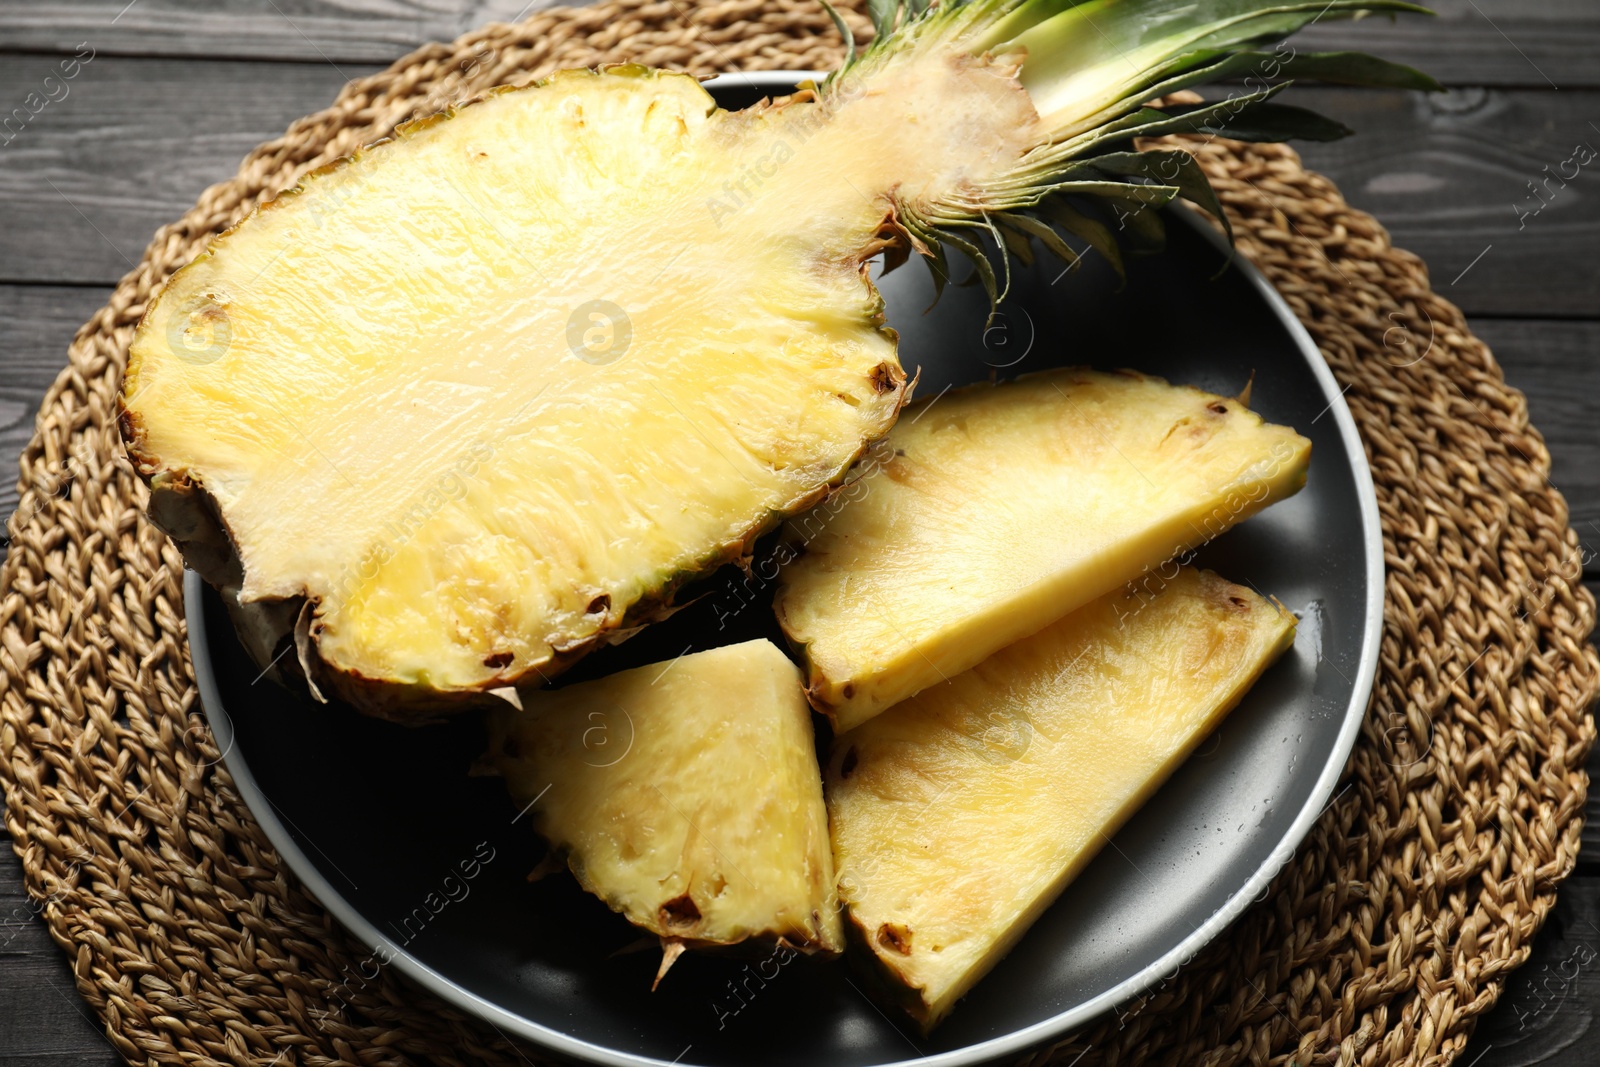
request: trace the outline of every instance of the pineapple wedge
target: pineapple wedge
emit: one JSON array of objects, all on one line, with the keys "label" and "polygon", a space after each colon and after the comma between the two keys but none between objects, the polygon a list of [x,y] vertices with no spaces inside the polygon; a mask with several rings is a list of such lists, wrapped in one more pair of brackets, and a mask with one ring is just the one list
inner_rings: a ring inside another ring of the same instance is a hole
[{"label": "pineapple wedge", "polygon": [[827,794],[842,901],[848,906],[850,933],[863,947],[883,990],[928,1030],[1002,957],[1116,830],[1168,776],[1293,641],[1295,621],[1286,610],[1210,573],[1183,568],[1148,599],[1119,590],[834,741],[827,774]]},{"label": "pineapple wedge", "polygon": [[1032,239],[1068,260],[1077,256],[1053,225],[1109,250],[1108,223],[1183,197],[1223,214],[1196,161],[1180,151],[1127,151],[1134,138],[1189,131],[1264,139],[1339,134],[1337,125],[1270,102],[1280,83],[1201,107],[1154,110],[1145,101],[1196,84],[1257,72],[1389,85],[1432,85],[1417,72],[1350,54],[1265,55],[1252,49],[1318,20],[1414,8],[1397,0],[1098,0],[1090,5],[1048,0],[871,3],[880,33],[822,85],[740,112],[721,111],[693,77],[632,66],[563,72],[402,127],[265,204],[165,282],[131,339],[120,419],[130,458],[151,489],[150,516],[175,539],[189,563],[233,601],[236,624],[253,657],[377,715],[420,720],[547,677],[667,608],[680,584],[742,555],[768,526],[815,503],[896,420],[906,382],[865,264],[880,252],[892,266],[917,252],[943,281],[950,250],[970,256],[993,297],[1001,285],[971,231],[979,226],[1025,257]]},{"label": "pineapple wedge", "polygon": [[1267,424],[1240,402],[1127,371],[1112,374],[1066,368],[1027,376],[1011,384],[967,388],[913,406],[877,454],[888,458],[848,492],[854,499],[841,509],[820,509],[790,525],[789,540],[804,550],[784,571],[774,607],[784,631],[809,664],[809,696],[842,733],[936,682],[956,676],[1011,643],[1200,544],[1304,486],[1311,443],[1286,427]]},{"label": "pineapple wedge", "polygon": [[842,932],[811,720],[797,669],[771,641],[759,640],[714,649],[557,690],[523,694],[526,710],[498,709],[491,713],[488,762],[505,777],[516,803],[529,806],[535,827],[566,859],[582,885],[637,925],[660,936],[667,950],[663,972],[683,947],[730,945],[753,939],[778,940],[808,952],[835,953],[842,949]]}]

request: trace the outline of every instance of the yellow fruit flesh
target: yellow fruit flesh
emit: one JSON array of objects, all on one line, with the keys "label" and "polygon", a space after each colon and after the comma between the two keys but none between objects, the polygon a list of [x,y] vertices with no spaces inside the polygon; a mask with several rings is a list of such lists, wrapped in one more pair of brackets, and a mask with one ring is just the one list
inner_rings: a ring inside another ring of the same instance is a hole
[{"label": "yellow fruit flesh", "polygon": [[416,125],[273,202],[173,278],[135,335],[125,396],[130,452],[159,495],[202,489],[213,500],[240,566],[239,598],[248,605],[308,596],[316,606],[311,645],[339,687],[381,683],[441,692],[486,690],[551,673],[681,580],[738,555],[767,523],[807,505],[892,423],[903,398],[903,375],[860,260],[895,196],[934,199],[1013,165],[1032,133],[1028,98],[1008,75],[936,54],[882,73],[869,91],[757,112],[721,113],[691,77],[654,72],[568,73]]},{"label": "yellow fruit flesh", "polygon": [[827,774],[827,795],[841,895],[852,927],[895,997],[925,1028],[932,1027],[998,961],[1100,848],[1293,641],[1294,618],[1280,608],[1208,572],[1184,568],[1151,599],[1116,592],[835,740]]},{"label": "yellow fruit flesh", "polygon": [[809,662],[812,702],[845,731],[935,683],[955,676],[986,657],[1301,488],[1311,444],[1288,428],[1266,424],[1238,402],[1129,372],[1111,374],[1071,369],[1036,374],[1002,386],[976,386],[910,407],[878,453],[887,458],[848,491],[854,499],[841,509],[823,509],[791,522],[790,539],[804,547],[800,558],[785,568],[775,607],[788,638]]},{"label": "yellow fruit flesh", "polygon": [[811,721],[797,670],[774,644],[761,640],[695,654],[558,690],[524,693],[525,711],[497,710],[490,716],[490,758],[541,834],[563,853],[582,885],[632,922],[665,938],[710,946],[779,938],[808,951],[837,952],[842,948],[841,924]]}]

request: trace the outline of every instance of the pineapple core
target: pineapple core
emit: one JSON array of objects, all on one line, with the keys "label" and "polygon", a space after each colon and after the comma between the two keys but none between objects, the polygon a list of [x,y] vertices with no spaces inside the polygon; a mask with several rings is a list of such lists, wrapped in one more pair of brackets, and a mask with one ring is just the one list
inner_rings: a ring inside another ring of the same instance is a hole
[{"label": "pineapple core", "polygon": [[1183,568],[1156,593],[1117,591],[835,740],[827,772],[827,793],[841,898],[883,988],[925,1028],[931,1028],[1011,947],[1116,830],[1168,776],[1294,640],[1295,620],[1284,609],[1210,573]]},{"label": "pineapple core", "polygon": [[534,826],[566,859],[583,886],[633,922],[676,946],[730,945],[753,939],[784,942],[808,952],[836,953],[842,949],[842,932],[813,732],[799,672],[774,644],[759,640],[698,653],[557,690],[523,693],[524,712],[506,708],[491,713],[489,759],[506,779],[517,805],[529,805]]},{"label": "pineapple core", "polygon": [[926,687],[957,675],[995,652],[1221,532],[1303,487],[1311,443],[1286,427],[1267,424],[1240,402],[1127,371],[1110,374],[1069,368],[1028,376],[1008,385],[971,387],[911,406],[840,508],[832,503],[790,523],[790,541],[804,550],[784,571],[775,609],[788,638],[809,662],[811,701],[844,732]]}]

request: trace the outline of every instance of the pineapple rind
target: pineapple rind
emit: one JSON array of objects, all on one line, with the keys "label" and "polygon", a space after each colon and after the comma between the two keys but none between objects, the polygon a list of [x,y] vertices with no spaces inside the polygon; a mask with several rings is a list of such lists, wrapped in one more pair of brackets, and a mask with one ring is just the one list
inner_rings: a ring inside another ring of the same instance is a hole
[{"label": "pineapple rind", "polygon": [[841,899],[849,909],[849,933],[889,997],[928,1030],[1008,951],[1118,828],[1177,767],[1294,639],[1294,618],[1279,606],[1207,572],[1183,568],[1149,598],[1119,590],[835,740],[825,775]]},{"label": "pineapple rind", "polygon": [[490,713],[490,758],[539,832],[560,851],[583,886],[633,922],[657,935],[700,947],[780,940],[808,952],[836,953],[844,944],[811,718],[798,671],[774,644],[758,640],[691,655],[553,691],[527,692],[522,712],[507,708]]},{"label": "pineapple rind", "polygon": [[1109,373],[1070,368],[1029,375],[1007,384],[974,386],[915,404],[879,449],[890,458],[869,476],[851,504],[832,516],[790,520],[791,537],[805,552],[783,570],[775,610],[785,634],[806,663],[811,702],[845,732],[923,689],[961,673],[1006,646],[1226,530],[1303,487],[1311,443],[1288,428],[1268,424],[1239,401],[1129,371]]}]

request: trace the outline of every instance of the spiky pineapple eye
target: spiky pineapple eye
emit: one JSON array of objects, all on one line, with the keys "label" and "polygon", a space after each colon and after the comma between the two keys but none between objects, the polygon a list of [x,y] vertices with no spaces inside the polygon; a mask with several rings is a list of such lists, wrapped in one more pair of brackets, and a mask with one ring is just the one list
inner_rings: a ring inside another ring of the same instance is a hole
[{"label": "spiky pineapple eye", "polygon": [[912,937],[912,931],[906,926],[896,923],[883,923],[878,929],[876,937],[878,942],[881,946],[902,956],[907,956],[911,955]]},{"label": "spiky pineapple eye", "polygon": [[659,911],[662,924],[670,930],[681,931],[691,929],[701,921],[702,916],[699,908],[691,896],[686,893],[662,904]]}]

